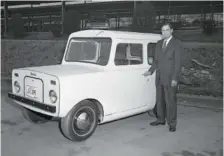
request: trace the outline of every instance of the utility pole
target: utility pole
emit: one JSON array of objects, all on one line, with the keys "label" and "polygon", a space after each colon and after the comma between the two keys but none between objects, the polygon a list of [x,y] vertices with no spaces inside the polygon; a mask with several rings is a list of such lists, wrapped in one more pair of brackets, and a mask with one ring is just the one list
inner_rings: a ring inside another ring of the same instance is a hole
[{"label": "utility pole", "polygon": [[134,11],[133,9],[134,13],[133,20],[134,27],[137,23],[137,18],[136,20],[137,16],[137,12],[136,8],[137,10],[136,6],[137,4],[136,0],[134,0]]},{"label": "utility pole", "polygon": [[62,33],[63,36],[64,33],[64,22],[65,18],[64,20],[65,16],[64,18],[65,14],[65,1],[62,1],[62,15],[61,13],[62,19],[62,31],[61,29]]},{"label": "utility pole", "polygon": [[170,0],[167,2],[169,2],[168,13],[168,19],[170,19],[170,4],[171,6],[170,2],[171,4]]},{"label": "utility pole", "polygon": [[8,31],[8,6],[7,1],[4,1],[4,27],[5,31],[4,29],[5,33],[6,35]]}]

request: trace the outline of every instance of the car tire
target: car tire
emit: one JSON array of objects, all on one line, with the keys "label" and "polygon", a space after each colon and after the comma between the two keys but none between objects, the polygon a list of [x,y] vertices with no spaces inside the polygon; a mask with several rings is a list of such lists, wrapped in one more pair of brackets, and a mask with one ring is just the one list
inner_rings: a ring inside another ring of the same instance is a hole
[{"label": "car tire", "polygon": [[60,124],[61,130],[65,137],[72,141],[82,141],[88,139],[94,132],[98,124],[97,111],[98,113],[96,105],[90,101],[86,100],[84,100],[76,105],[68,114],[67,116],[61,119],[61,123]]},{"label": "car tire", "polygon": [[33,111],[26,108],[22,108],[22,115],[23,115],[25,119],[34,124],[40,124],[45,123],[51,120],[53,117],[46,115],[36,112]]}]

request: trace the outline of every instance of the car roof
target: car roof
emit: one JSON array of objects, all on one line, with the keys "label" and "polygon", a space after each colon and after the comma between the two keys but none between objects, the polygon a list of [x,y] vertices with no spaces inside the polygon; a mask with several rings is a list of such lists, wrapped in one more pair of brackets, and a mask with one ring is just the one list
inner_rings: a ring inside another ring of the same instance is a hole
[{"label": "car roof", "polygon": [[81,30],[83,31],[79,31],[72,33],[71,33],[69,38],[78,37],[97,37],[101,38],[105,37],[109,37],[113,39],[129,39],[146,40],[159,40],[161,39],[161,35],[160,34],[152,33],[145,33],[133,32],[123,31],[105,30]]}]

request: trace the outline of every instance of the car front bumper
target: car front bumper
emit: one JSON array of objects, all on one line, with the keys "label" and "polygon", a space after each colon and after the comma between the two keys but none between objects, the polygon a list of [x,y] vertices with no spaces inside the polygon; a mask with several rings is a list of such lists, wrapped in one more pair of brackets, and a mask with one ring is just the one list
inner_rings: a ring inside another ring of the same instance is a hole
[{"label": "car front bumper", "polygon": [[43,103],[38,102],[22,97],[14,94],[10,92],[8,93],[8,97],[19,102],[22,102],[23,104],[37,108],[51,113],[55,113],[56,111],[56,106],[50,106]]}]

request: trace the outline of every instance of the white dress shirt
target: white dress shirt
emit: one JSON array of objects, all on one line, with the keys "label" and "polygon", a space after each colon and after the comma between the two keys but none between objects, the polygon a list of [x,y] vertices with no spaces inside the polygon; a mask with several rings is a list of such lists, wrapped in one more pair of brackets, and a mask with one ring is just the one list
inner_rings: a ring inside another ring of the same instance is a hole
[{"label": "white dress shirt", "polygon": [[163,41],[166,41],[166,46],[167,46],[172,37],[172,36],[167,39]]}]

